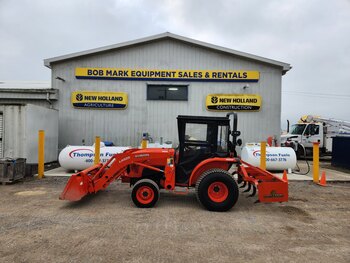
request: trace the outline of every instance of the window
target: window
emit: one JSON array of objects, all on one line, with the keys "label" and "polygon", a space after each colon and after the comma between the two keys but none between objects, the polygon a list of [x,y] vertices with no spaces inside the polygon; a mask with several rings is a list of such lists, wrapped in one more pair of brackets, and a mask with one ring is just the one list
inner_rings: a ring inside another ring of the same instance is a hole
[{"label": "window", "polygon": [[304,135],[307,136],[314,135],[318,135],[319,133],[319,125],[311,124],[309,124],[305,130]]},{"label": "window", "polygon": [[296,124],[291,126],[291,130],[290,134],[301,135],[303,132],[306,126],[305,124]]},{"label": "window", "polygon": [[227,144],[228,134],[228,126],[219,126],[218,134],[218,138],[217,143],[218,141],[217,150],[219,152],[227,152],[228,150]]},{"label": "window", "polygon": [[147,100],[174,100],[187,101],[188,99],[188,86],[174,85],[148,85],[147,88]]},{"label": "window", "polygon": [[315,135],[319,135],[319,125],[315,125],[314,129],[314,133]]},{"label": "window", "polygon": [[186,126],[185,137],[185,141],[207,141],[207,124],[199,124],[187,123]]}]

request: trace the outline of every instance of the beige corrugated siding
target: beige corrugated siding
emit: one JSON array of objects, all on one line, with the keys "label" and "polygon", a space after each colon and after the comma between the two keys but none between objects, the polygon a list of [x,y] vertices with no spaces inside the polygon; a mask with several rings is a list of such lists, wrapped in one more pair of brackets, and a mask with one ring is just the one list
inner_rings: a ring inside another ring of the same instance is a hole
[{"label": "beige corrugated siding", "polygon": [[[119,145],[137,145],[141,139],[142,132],[149,132],[156,141],[162,136],[165,140],[177,141],[177,126],[176,117],[180,114],[208,116],[224,116],[224,112],[210,112],[205,109],[205,99],[207,94],[214,93],[247,93],[258,94],[262,96],[262,108],[260,112],[240,112],[238,125],[244,142],[258,141],[266,139],[270,135],[280,135],[281,95],[281,86],[282,68],[249,59],[245,59],[214,50],[185,43],[178,40],[164,39],[155,42],[145,43],[141,45],[129,47],[77,58],[70,60],[52,63],[52,88],[59,89],[59,99],[55,106],[59,111],[59,147],[61,148],[68,144],[73,145],[80,145],[84,139],[86,144],[92,144],[95,135],[100,135],[103,140],[110,140]],[[157,69],[226,70],[255,70],[260,72],[260,80],[256,83],[249,83],[250,88],[243,90],[245,83],[207,82],[193,82],[135,81],[76,79],[74,73],[76,67],[111,67]],[[71,92],[76,90],[95,91],[119,91],[128,93],[129,103],[127,110],[107,110],[73,109],[70,100]],[[188,101],[146,101],[146,83],[161,84],[167,83],[188,84],[189,89]],[[55,79],[57,76],[64,78],[65,82]]]}]

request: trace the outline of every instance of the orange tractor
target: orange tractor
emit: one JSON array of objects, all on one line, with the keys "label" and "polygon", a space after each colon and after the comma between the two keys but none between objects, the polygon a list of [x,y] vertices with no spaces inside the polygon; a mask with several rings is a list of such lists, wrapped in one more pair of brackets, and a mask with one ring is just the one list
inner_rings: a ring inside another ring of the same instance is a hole
[{"label": "orange tractor", "polygon": [[[265,170],[253,166],[239,159],[235,150],[236,146],[241,144],[241,140],[236,138],[241,134],[237,129],[237,113],[230,113],[223,117],[177,116],[178,123],[179,145],[176,149],[155,148],[137,149],[130,149],[115,155],[104,164],[98,164],[72,175],[60,196],[61,200],[77,201],[87,195],[106,189],[110,183],[118,179],[132,186],[131,197],[136,206],[143,208],[153,207],[158,201],[160,194],[160,189],[167,191],[173,191],[177,187],[195,188],[197,199],[206,209],[213,211],[226,211],[232,208],[238,200],[239,193],[238,184],[243,183],[243,187],[248,187],[244,192],[252,191],[251,197],[258,191],[259,202],[281,202],[288,201],[288,183]],[[233,122],[231,127],[231,116],[233,116]]]}]

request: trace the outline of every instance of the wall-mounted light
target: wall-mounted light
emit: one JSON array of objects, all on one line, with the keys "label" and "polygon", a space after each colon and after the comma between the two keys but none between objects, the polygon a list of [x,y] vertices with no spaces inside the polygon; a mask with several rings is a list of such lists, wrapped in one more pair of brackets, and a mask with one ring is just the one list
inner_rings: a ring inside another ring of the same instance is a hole
[{"label": "wall-mounted light", "polygon": [[243,89],[246,89],[250,87],[249,84],[247,84],[243,86]]},{"label": "wall-mounted light", "polygon": [[178,88],[168,88],[169,91],[178,91]]},{"label": "wall-mounted light", "polygon": [[64,79],[60,77],[56,77],[56,79],[60,80],[64,82],[65,82],[65,79]]}]

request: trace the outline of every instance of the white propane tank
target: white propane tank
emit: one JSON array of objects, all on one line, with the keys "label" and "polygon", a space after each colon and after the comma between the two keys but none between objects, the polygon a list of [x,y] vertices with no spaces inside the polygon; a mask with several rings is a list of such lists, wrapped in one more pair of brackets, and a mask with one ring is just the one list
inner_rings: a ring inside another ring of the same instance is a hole
[{"label": "white propane tank", "polygon": [[[68,145],[60,152],[58,160],[59,160],[60,166],[68,170],[83,170],[93,165],[94,163],[94,158],[95,146],[72,146]],[[106,146],[101,141],[100,154],[100,161],[105,164],[114,154],[121,153],[125,150],[131,147],[107,146]]]},{"label": "white propane tank", "polygon": [[[266,146],[266,169],[273,171],[280,171],[289,169],[294,169],[296,165],[297,160],[296,155],[293,149],[289,147],[270,147]],[[242,148],[241,155],[241,159],[246,162],[254,166],[260,166],[260,143],[248,143]]]}]

